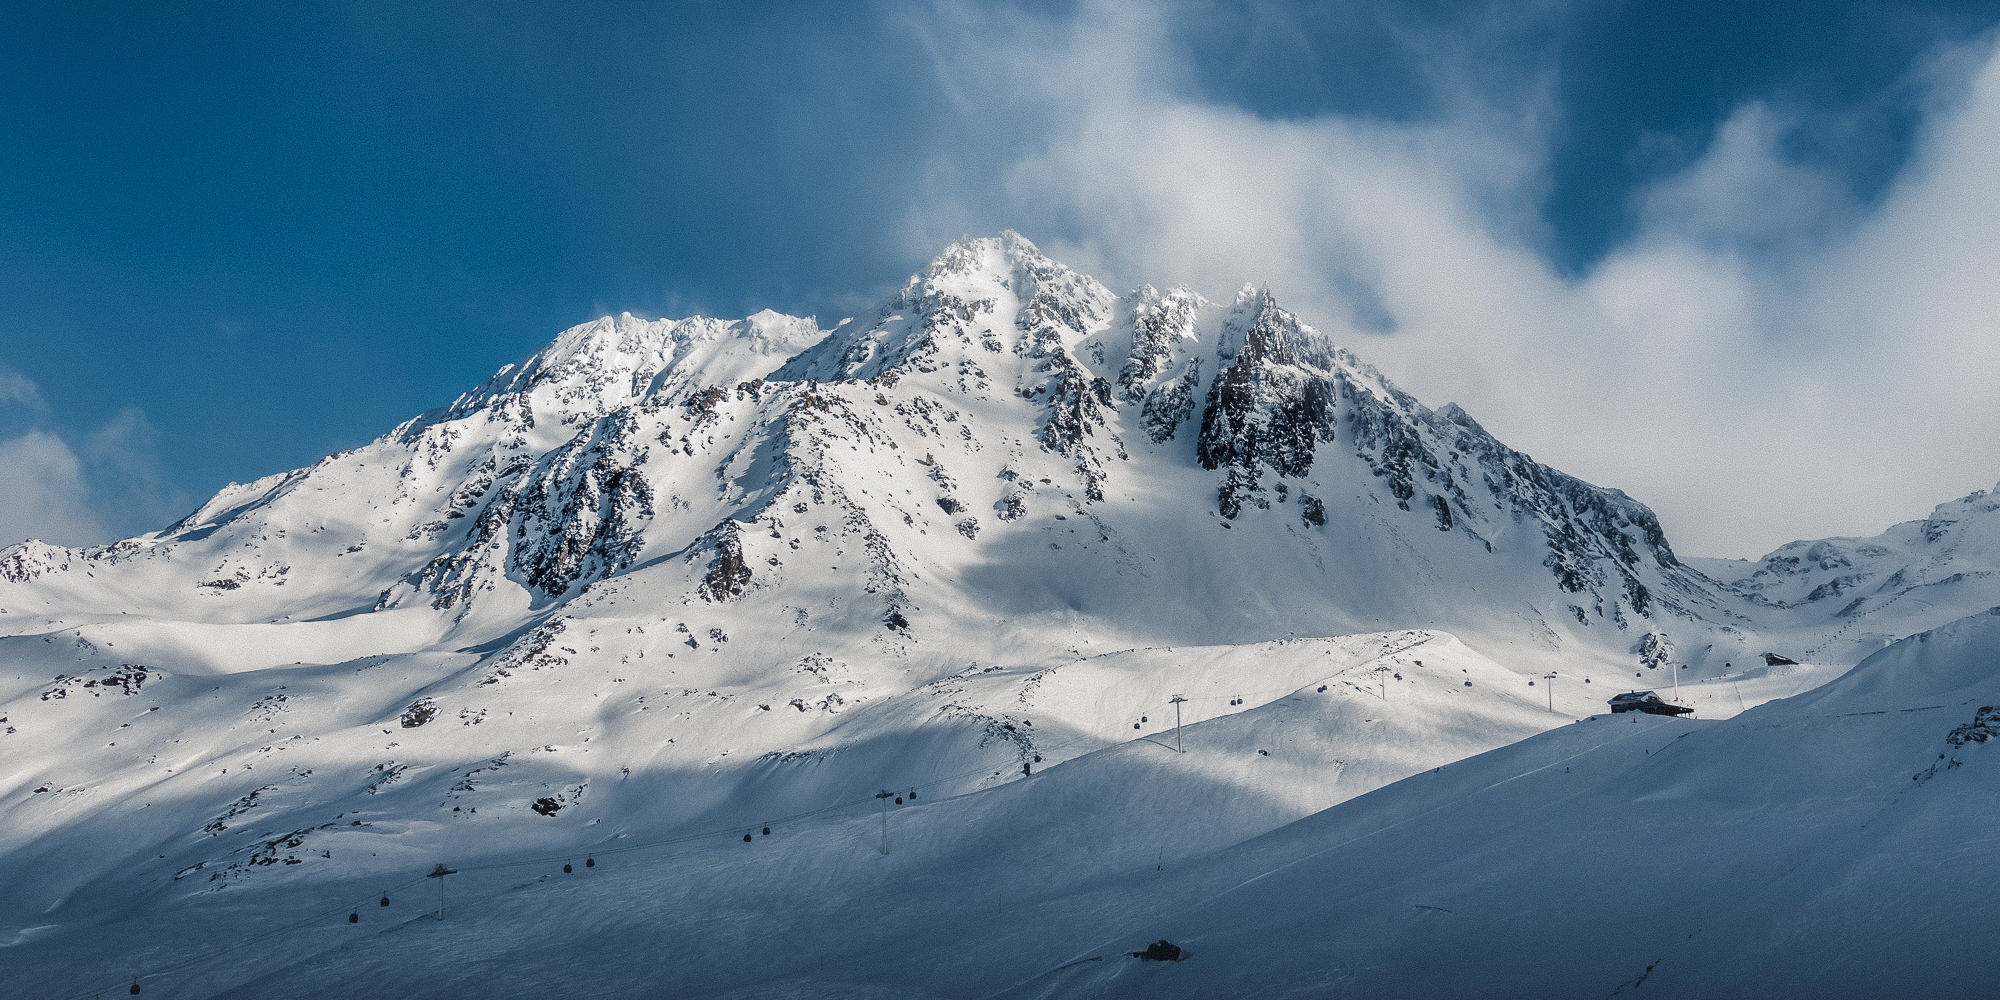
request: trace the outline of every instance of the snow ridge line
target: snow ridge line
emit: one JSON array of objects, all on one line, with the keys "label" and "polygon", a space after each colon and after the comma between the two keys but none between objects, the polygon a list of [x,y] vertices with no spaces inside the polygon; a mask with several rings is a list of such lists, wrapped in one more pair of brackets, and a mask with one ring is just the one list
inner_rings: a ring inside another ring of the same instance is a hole
[{"label": "snow ridge line", "polygon": [[[1593,745],[1568,756],[1496,781],[1467,796],[1444,803],[1363,834],[1359,834],[1303,856],[1209,895],[1180,909],[1184,912],[1208,905],[1227,895],[1252,884],[1361,841],[1372,838],[1443,810],[1457,806],[1510,782],[1539,772],[1650,731],[1641,730]],[[1065,962],[999,990],[982,996],[977,1000],[989,1000],[1017,990],[1040,978],[1098,956],[1093,954],[1127,937],[1127,932],[1122,932],[1086,949]]]}]

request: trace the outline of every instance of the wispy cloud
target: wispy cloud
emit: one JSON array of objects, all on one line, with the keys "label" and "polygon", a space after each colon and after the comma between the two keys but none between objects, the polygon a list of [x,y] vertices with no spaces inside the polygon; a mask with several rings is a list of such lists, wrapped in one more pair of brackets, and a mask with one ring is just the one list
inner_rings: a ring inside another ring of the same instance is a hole
[{"label": "wispy cloud", "polygon": [[1932,98],[1915,154],[1879,200],[1861,205],[1842,178],[1785,155],[1795,120],[1756,101],[1718,122],[1707,148],[1692,164],[1634,196],[1635,234],[1582,276],[1564,274],[1541,252],[1549,144],[1560,119],[1545,65],[1496,82],[1476,58],[1478,35],[1504,30],[1481,20],[1409,44],[1424,52],[1443,111],[1414,123],[1333,114],[1278,121],[1199,95],[1181,79],[1173,25],[1153,9],[1089,3],[1064,19],[939,14],[927,23],[931,48],[971,118],[1014,140],[996,167],[944,149],[899,236],[929,243],[965,230],[1014,225],[1115,282],[1188,282],[1214,295],[1257,279],[1433,404],[1456,399],[1510,443],[1569,471],[1630,492],[1656,507],[1685,552],[1750,555],[1797,536],[1873,532],[2000,477],[2000,393],[1992,392],[2000,340],[2000,112],[2000,70],[1990,38],[1912,69]]},{"label": "wispy cloud", "polygon": [[36,384],[19,372],[0,363],[0,408],[19,407],[38,417],[46,410]]},{"label": "wispy cloud", "polygon": [[120,534],[159,525],[188,503],[187,496],[170,483],[158,458],[157,433],[142,411],[132,406],[123,407],[109,422],[84,436],[81,448],[73,447],[62,435],[45,427],[50,411],[33,380],[0,364],[0,417],[14,417],[1,427],[18,424],[25,428],[0,437],[0,548],[32,536],[60,544],[80,545],[106,542]]},{"label": "wispy cloud", "polygon": [[109,531],[90,509],[80,458],[62,440],[47,432],[33,431],[0,442],[0,548],[30,536],[69,545],[104,541]]}]

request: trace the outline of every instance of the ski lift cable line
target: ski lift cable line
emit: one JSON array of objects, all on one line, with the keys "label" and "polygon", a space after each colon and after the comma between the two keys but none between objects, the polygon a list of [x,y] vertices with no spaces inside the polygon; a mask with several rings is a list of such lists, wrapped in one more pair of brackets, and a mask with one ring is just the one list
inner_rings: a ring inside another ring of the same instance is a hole
[{"label": "ski lift cable line", "polygon": [[[610,840],[605,846],[558,854],[514,860],[462,865],[459,870],[466,872],[486,871],[558,863],[585,852],[600,856],[623,854],[682,845],[708,839],[737,836],[747,828],[784,825],[838,811],[863,807],[875,808],[874,794],[864,797],[838,801],[819,808],[781,816],[768,817],[756,823],[740,823],[662,839],[622,845]],[[894,788],[924,789],[990,771],[991,766],[982,766],[918,783],[891,783]],[[1050,753],[1094,739],[1089,736],[1080,736],[1041,748],[1043,753]]]},{"label": "ski lift cable line", "polygon": [[[1363,660],[1349,664],[1323,677],[1321,681],[1330,681],[1344,677],[1356,671],[1372,671],[1383,669],[1382,662],[1433,641],[1434,637],[1426,635],[1406,642],[1393,648],[1386,648]],[[1207,702],[1268,701],[1297,693],[1306,685],[1277,688],[1258,689],[1246,694],[1241,693],[1192,696],[1184,696],[1183,700],[1189,703]],[[1215,681],[1215,685],[1224,685],[1226,681]]]},{"label": "ski lift cable line", "polygon": [[[116,984],[85,989],[63,996],[60,1000],[77,1000],[106,992],[114,992],[127,981],[138,982],[170,975],[196,967],[226,954],[264,942],[323,921],[334,920],[341,912],[356,912],[378,897],[372,893],[365,899],[316,912],[297,921],[180,960],[165,966],[141,972],[134,976],[120,977]],[[418,876],[388,886],[384,893],[400,892],[424,881],[426,876]],[[422,915],[404,918],[403,922],[420,919]]]},{"label": "ski lift cable line", "polygon": [[1323,677],[1320,681],[1310,682],[1304,685],[1254,690],[1247,694],[1226,694],[1191,696],[1183,696],[1182,700],[1187,703],[1258,701],[1265,703],[1297,693],[1315,683],[1329,682],[1345,678],[1354,671],[1375,672],[1394,668],[1387,665],[1376,665],[1401,650],[1380,655],[1356,664],[1351,664]]}]

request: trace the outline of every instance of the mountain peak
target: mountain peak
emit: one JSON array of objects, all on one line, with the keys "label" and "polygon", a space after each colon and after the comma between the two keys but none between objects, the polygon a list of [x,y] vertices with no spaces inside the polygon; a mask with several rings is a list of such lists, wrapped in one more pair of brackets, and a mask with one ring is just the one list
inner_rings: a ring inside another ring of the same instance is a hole
[{"label": "mountain peak", "polygon": [[873,378],[899,370],[934,371],[961,356],[979,358],[991,355],[1042,356],[1056,343],[1071,344],[1108,322],[1117,297],[1097,281],[1049,257],[1027,239],[1010,230],[993,237],[963,237],[951,244],[870,317],[846,321],[825,341],[788,362],[775,377],[821,380]]},{"label": "mountain peak", "polygon": [[1014,263],[1026,261],[1052,261],[1034,242],[1009,228],[993,236],[976,237],[966,234],[955,240],[936,256],[926,270],[927,274],[960,273],[969,266],[1000,271],[1011,270]]},{"label": "mountain peak", "polygon": [[1237,293],[1218,345],[1218,356],[1225,360],[1240,358],[1265,359],[1277,364],[1304,365],[1330,370],[1341,360],[1343,354],[1328,337],[1279,305],[1274,294],[1263,284],[1247,284]]},{"label": "mountain peak", "polygon": [[717,383],[763,377],[787,358],[827,336],[812,318],[790,316],[766,309],[738,321],[694,315],[683,319],[646,319],[627,312],[604,316],[564,331],[543,348],[522,361],[504,366],[477,389],[458,398],[445,413],[462,416],[507,395],[535,395],[562,412],[598,415],[644,397],[697,382]]}]

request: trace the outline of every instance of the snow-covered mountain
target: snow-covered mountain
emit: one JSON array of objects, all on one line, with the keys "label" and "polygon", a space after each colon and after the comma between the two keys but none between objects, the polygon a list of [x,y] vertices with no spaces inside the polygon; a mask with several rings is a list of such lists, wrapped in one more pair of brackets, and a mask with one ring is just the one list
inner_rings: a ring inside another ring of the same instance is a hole
[{"label": "snow-covered mountain", "polygon": [[[878,806],[925,815],[930,879],[1009,830],[1006,852],[1071,849],[1052,829],[1098,838],[1079,879],[1153,851],[1159,864],[1222,849],[1378,787],[1567,723],[1625,686],[1683,684],[1704,715],[1727,715],[1837,673],[1881,641],[1804,617],[1745,582],[1718,583],[1678,560],[1648,508],[1508,449],[1457,407],[1427,408],[1253,286],[1224,306],[1184,289],[1115,293],[1012,235],[957,242],[878,309],[832,328],[767,312],[739,321],[606,318],[577,328],[453,402],[316,466],[229,488],[165,531],[89,550],[25,543],[0,554],[0,972],[61,992],[68,967],[148,976],[203,997],[273,972],[264,953],[218,952],[247,926],[374,893],[449,861],[502,922],[518,866],[611,852],[664,868],[680,845],[805,838],[769,852],[796,882],[760,884],[765,906],[782,910],[789,885],[851,887],[813,866],[843,864]],[[1155,778],[1202,814],[1169,838],[1145,834]],[[94,950],[105,934],[167,924],[180,929],[107,958]],[[336,944],[313,933],[285,940],[288,962]],[[1061,816],[1038,797],[1055,788],[1070,805]],[[702,990],[742,986],[719,973]]]},{"label": "snow-covered mountain", "polygon": [[1758,560],[1693,559],[1690,563],[1751,601],[1767,633],[1785,630],[1811,637],[1801,649],[1801,659],[1838,647],[1870,648],[2000,605],[2000,494],[1983,490],[1936,507],[1928,518],[1899,524],[1873,538],[1835,538],[1790,542]]}]

